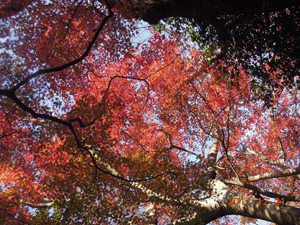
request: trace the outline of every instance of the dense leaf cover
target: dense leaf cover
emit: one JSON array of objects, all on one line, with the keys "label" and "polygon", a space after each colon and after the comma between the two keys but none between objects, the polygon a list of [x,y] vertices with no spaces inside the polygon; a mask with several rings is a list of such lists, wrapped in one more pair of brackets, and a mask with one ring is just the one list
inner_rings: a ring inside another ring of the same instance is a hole
[{"label": "dense leaf cover", "polygon": [[[111,10],[109,5],[95,1],[39,1],[24,4],[18,12],[7,11],[0,22],[1,31],[0,118],[0,224],[148,224],[152,223],[169,224],[203,210],[199,199],[209,199],[207,184],[207,171],[213,167],[217,179],[228,185],[232,191],[243,194],[252,199],[254,191],[269,198],[269,202],[276,202],[276,198],[294,208],[299,207],[299,187],[300,131],[299,92],[297,87],[283,88],[272,93],[272,105],[265,108],[265,103],[251,88],[253,77],[244,64],[228,62],[224,58],[221,64],[211,63],[211,52],[198,43],[187,42],[179,32],[160,33],[149,28],[147,36],[140,34],[142,25],[137,20],[124,18],[118,11],[118,6]],[[289,65],[266,60],[260,67],[277,88],[286,81],[277,77],[289,76]],[[223,74],[238,73],[238,85],[232,85],[236,78]],[[217,155],[217,160],[209,161],[207,155],[212,152]],[[252,219],[240,217],[241,222],[246,223]],[[225,220],[215,220],[221,224]],[[236,54],[236,58],[244,60]]]},{"label": "dense leaf cover", "polygon": [[[179,31],[184,31],[190,34],[193,41],[199,41],[204,48],[208,48],[208,54],[221,53],[210,62],[213,63],[221,63],[225,60],[227,65],[236,67],[241,66],[252,76],[252,89],[256,91],[266,103],[268,105],[272,105],[272,98],[277,91],[281,91],[282,86],[289,86],[290,88],[299,87],[299,40],[300,32],[299,7],[295,6],[290,8],[284,8],[280,11],[263,13],[254,15],[243,14],[235,15],[226,15],[207,19],[197,18],[166,18],[156,26],[158,30],[163,30],[167,24]],[[240,74],[236,71],[232,71],[228,74],[227,67],[223,67],[223,74],[225,77],[238,78]],[[270,72],[274,72],[280,70],[275,77],[270,76]],[[237,85],[237,81],[232,83]]]}]

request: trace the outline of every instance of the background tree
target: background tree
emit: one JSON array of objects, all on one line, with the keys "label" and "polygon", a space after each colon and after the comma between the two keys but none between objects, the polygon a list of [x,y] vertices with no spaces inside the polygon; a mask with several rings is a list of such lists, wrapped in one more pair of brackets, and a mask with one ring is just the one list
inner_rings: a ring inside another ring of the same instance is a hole
[{"label": "background tree", "polygon": [[[139,23],[131,19],[125,20],[121,14],[113,13],[109,4],[102,4],[97,1],[34,1],[22,10],[0,21],[4,39],[1,43],[1,133],[0,172],[1,192],[0,220],[4,224],[72,224],[76,223],[87,224],[170,224],[205,224],[227,215],[242,215],[244,223],[252,220],[245,217],[262,219],[280,224],[299,224],[300,211],[299,206],[299,92],[295,87],[281,89],[274,94],[270,108],[264,107],[265,103],[249,87],[253,77],[242,65],[222,62],[225,71],[220,69],[218,64],[211,62],[212,55],[199,45],[184,43],[183,36],[175,32],[163,35],[153,31],[149,41],[142,43],[136,41]],[[268,64],[264,66],[271,79],[284,72],[279,68],[274,69]],[[239,73],[239,85],[233,85],[234,78],[223,79],[226,72]],[[282,80],[274,79],[279,87]]]}]

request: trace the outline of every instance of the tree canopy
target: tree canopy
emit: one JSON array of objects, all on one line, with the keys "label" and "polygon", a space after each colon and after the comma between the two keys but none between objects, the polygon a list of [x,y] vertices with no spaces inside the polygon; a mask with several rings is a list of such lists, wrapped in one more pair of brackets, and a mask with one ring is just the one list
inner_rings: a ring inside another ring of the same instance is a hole
[{"label": "tree canopy", "polygon": [[[300,156],[299,68],[299,19],[297,2],[293,1],[280,5],[273,1],[265,1],[263,5],[256,1],[249,1],[252,7],[232,1],[179,1],[115,1],[68,0],[60,1],[29,0],[25,1],[3,1],[0,5],[1,30],[0,59],[0,223],[5,224],[208,224],[247,223],[260,219],[280,224],[300,224],[299,194]],[[155,28],[144,25],[138,17],[154,25],[160,22]],[[225,217],[228,215],[240,215],[241,217]]]},{"label": "tree canopy", "polygon": [[[199,18],[195,17],[174,18],[174,19],[167,18],[157,26],[160,31],[167,24],[179,30],[188,32],[194,41],[199,41],[203,47],[208,48],[208,54],[214,54],[218,52],[218,56],[212,59],[211,63],[221,63],[226,60],[226,64],[234,67],[241,66],[252,76],[252,88],[266,103],[269,107],[272,103],[272,98],[276,92],[281,91],[282,87],[288,86],[292,89],[294,87],[299,88],[299,52],[300,52],[298,40],[300,33],[299,6],[294,6],[290,8],[283,8],[277,11],[268,11],[258,14],[249,13],[224,15],[216,17]],[[232,79],[234,84],[238,84],[239,73],[234,71],[228,72],[227,67],[222,67],[223,75]],[[274,72],[278,70],[276,77],[271,77],[269,72]]]}]

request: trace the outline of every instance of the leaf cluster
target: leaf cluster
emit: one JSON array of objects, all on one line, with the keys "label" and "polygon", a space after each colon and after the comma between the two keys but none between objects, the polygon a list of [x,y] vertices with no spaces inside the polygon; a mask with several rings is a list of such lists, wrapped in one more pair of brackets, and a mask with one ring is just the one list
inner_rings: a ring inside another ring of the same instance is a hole
[{"label": "leaf cluster", "polygon": [[[237,79],[240,75],[239,71],[233,72],[229,72],[227,68],[241,66],[252,76],[252,88],[266,103],[266,105],[270,105],[276,92],[280,91],[284,87],[288,87],[291,89],[295,87],[300,88],[299,83],[300,64],[299,60],[300,44],[299,40],[300,34],[299,7],[291,7],[281,11],[261,13],[255,16],[242,14],[238,15],[225,15],[220,17],[207,19],[191,18],[171,18],[162,20],[156,27],[157,31],[162,31],[167,25],[180,33],[184,33],[190,35],[192,41],[198,42],[200,47],[205,49],[208,57],[217,56],[212,58],[211,63],[219,64],[225,61],[228,67],[223,69],[224,76],[233,79]],[[277,72],[275,77],[273,72]]]}]

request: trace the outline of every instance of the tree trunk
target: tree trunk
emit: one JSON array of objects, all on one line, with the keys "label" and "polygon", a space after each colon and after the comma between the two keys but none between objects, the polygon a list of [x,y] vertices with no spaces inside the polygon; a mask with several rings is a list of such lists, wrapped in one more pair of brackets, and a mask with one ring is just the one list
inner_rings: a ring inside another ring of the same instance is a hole
[{"label": "tree trunk", "polygon": [[[206,203],[205,207],[201,207],[198,209],[195,217],[189,220],[181,221],[175,224],[206,224],[220,217],[227,215],[238,215],[245,216],[272,222],[277,224],[288,225],[300,225],[300,209],[284,205],[278,202],[278,203],[265,202],[264,199],[251,198],[242,194],[231,191],[227,185],[220,181],[216,180],[209,180],[208,183],[211,190],[211,197],[204,201],[198,203],[202,205]],[[196,200],[194,203],[197,204]]]},{"label": "tree trunk", "polygon": [[[248,199],[250,198],[241,194],[230,191],[226,194],[226,198],[224,201],[224,210],[232,214],[250,217],[264,220],[276,223],[276,224],[289,225],[300,225],[300,209],[288,206],[278,203],[265,202],[264,199],[258,199],[254,198]],[[233,202],[235,200],[237,204]]]}]

